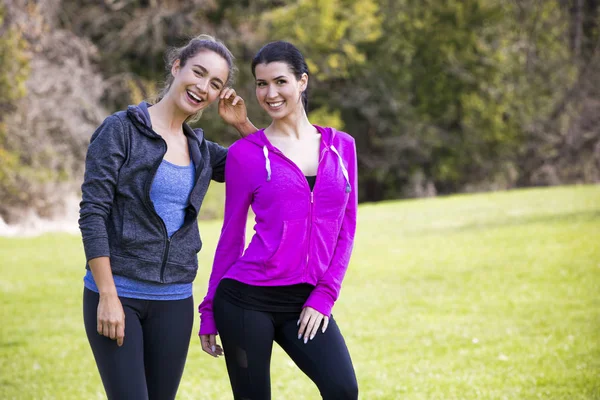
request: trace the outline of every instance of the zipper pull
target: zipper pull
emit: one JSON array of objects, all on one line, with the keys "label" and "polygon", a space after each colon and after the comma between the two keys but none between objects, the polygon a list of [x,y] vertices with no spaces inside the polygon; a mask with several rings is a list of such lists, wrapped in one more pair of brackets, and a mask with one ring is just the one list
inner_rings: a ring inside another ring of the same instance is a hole
[{"label": "zipper pull", "polygon": [[310,194],[310,199],[312,205],[314,202],[314,198],[313,191],[311,191]]}]

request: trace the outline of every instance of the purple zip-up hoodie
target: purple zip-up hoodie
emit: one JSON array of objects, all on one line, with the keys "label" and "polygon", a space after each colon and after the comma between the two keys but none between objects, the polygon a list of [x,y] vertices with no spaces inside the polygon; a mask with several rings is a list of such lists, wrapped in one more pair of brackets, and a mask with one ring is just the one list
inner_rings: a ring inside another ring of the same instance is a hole
[{"label": "purple zip-up hoodie", "polygon": [[[308,283],[315,287],[305,304],[328,316],[339,295],[340,287],[349,263],[356,228],[357,212],[357,159],[354,139],[346,133],[316,126],[321,136],[320,155],[315,186],[312,192],[302,171],[269,142],[262,129],[230,146],[225,168],[226,190],[224,222],[216,252],[207,294],[200,306],[201,320],[200,334],[217,334],[213,314],[213,300],[220,279],[231,278],[250,285],[275,286]],[[255,233],[245,251],[245,230],[249,206],[255,213]]]}]

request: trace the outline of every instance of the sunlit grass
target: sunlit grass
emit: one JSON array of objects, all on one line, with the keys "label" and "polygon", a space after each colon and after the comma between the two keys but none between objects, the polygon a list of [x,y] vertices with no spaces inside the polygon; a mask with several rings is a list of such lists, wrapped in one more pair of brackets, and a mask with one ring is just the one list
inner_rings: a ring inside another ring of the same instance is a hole
[{"label": "sunlit grass", "polygon": [[[352,264],[334,312],[352,354],[363,399],[600,399],[600,186],[587,186],[530,190],[362,205],[359,211],[360,222]],[[0,292],[1,310],[0,333],[0,399],[80,399],[105,398],[83,327],[81,306],[83,255],[80,238],[61,234],[19,239],[0,239]],[[202,353],[194,332],[178,399],[232,399],[224,363]],[[319,399],[315,387],[290,361],[276,345],[272,366],[273,399]],[[204,247],[200,255],[201,268],[195,287],[195,304],[202,299],[220,226],[218,221],[200,221]]]}]

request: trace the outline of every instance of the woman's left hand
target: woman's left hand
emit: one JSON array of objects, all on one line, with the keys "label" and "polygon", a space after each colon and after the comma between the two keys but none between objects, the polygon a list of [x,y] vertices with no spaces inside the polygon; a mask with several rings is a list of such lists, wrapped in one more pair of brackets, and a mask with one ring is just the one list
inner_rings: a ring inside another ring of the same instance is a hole
[{"label": "woman's left hand", "polygon": [[233,126],[245,124],[247,120],[247,112],[244,100],[239,96],[237,96],[235,90],[232,88],[224,88],[221,93],[218,108],[219,114],[224,121]]},{"label": "woman's left hand", "polygon": [[322,334],[326,331],[329,321],[329,317],[310,307],[305,307],[302,311],[299,318],[298,322],[299,328],[298,335],[298,339],[301,339],[303,335],[305,344],[309,341],[307,340],[312,340],[316,335],[317,331],[322,324]]}]

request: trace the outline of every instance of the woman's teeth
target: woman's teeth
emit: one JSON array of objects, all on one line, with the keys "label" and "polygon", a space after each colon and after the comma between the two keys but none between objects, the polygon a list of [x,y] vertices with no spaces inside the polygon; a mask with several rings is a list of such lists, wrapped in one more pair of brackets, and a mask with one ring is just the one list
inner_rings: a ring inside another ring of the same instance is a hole
[{"label": "woman's teeth", "polygon": [[284,102],[282,101],[274,103],[266,103],[272,108],[276,108],[281,106]]},{"label": "woman's teeth", "polygon": [[192,92],[188,91],[187,90],[188,95],[195,101],[199,103],[203,101],[203,100]]}]

